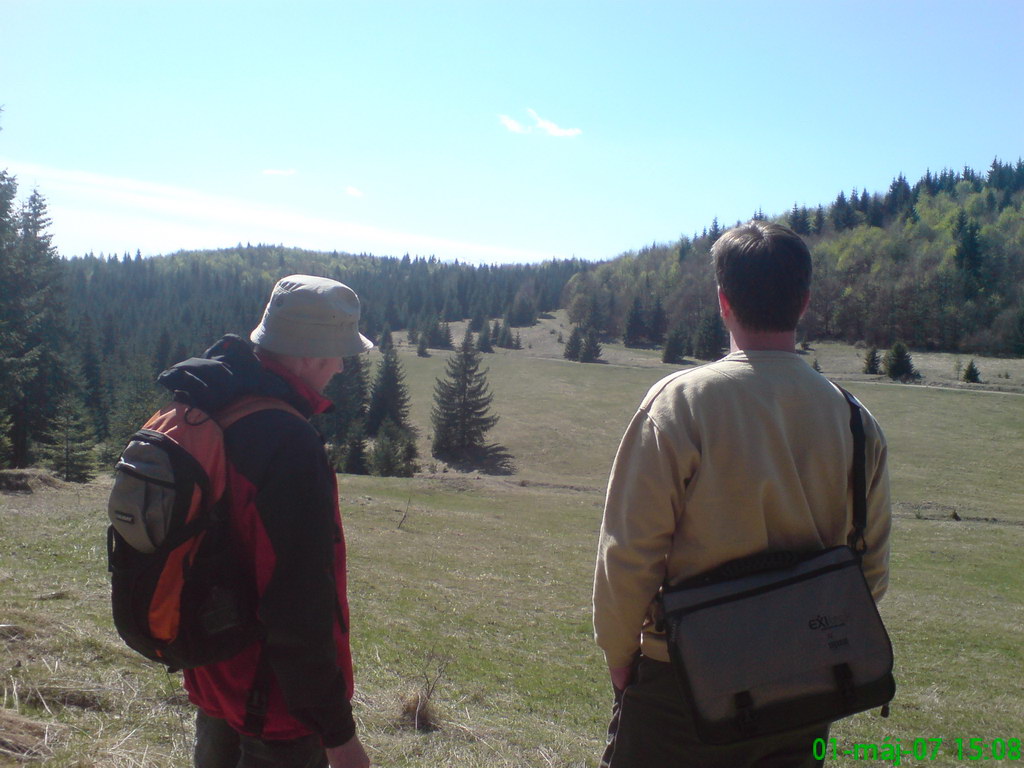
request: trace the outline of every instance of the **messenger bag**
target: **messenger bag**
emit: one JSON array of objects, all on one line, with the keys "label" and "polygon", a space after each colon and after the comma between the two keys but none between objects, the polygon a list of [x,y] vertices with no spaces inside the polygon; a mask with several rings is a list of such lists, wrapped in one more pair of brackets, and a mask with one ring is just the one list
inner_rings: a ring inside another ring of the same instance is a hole
[{"label": "messenger bag", "polygon": [[853,481],[853,530],[847,544],[813,552],[766,552],[734,560],[666,589],[661,594],[671,660],[700,740],[710,744],[726,744],[821,725],[879,706],[885,717],[895,692],[892,645],[861,569],[867,520],[865,434],[858,401],[838,386],[849,403],[854,444]]}]

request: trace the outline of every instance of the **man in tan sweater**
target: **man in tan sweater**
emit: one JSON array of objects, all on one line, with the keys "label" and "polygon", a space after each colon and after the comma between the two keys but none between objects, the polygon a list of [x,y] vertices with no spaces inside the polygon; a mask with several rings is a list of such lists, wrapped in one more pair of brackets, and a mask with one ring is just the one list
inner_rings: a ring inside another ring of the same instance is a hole
[{"label": "man in tan sweater", "polygon": [[[656,628],[656,597],[663,582],[674,584],[727,561],[764,550],[810,550],[844,544],[852,528],[852,495],[849,481],[854,456],[848,405],[842,394],[795,353],[795,329],[808,304],[812,262],[804,241],[784,226],[758,220],[726,232],[712,248],[721,314],[731,339],[731,353],[717,362],[671,374],[653,387],[645,397],[622,439],[611,473],[600,537],[594,588],[594,634],[606,657],[616,698],[603,765],[612,768],[740,768],[744,766],[799,767],[821,765],[811,756],[813,739],[827,737],[828,728],[751,741],[737,746],[711,747],[698,741],[671,669],[664,637]],[[891,519],[885,441],[877,422],[862,408],[867,442],[868,521],[863,569],[876,600],[885,592],[888,578],[888,543]]]}]

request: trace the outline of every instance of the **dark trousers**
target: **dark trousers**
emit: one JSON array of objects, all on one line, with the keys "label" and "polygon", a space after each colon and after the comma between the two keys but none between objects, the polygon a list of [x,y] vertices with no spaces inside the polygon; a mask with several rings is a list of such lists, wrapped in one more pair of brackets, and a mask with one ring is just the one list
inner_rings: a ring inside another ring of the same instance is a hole
[{"label": "dark trousers", "polygon": [[607,748],[602,759],[601,768],[816,768],[824,763],[813,756],[814,739],[828,739],[828,727],[754,740],[737,745],[715,746],[701,743],[695,733],[692,718],[682,705],[678,684],[670,664],[641,657],[632,683],[615,698]]},{"label": "dark trousers", "polygon": [[196,742],[194,756],[194,768],[327,768],[328,762],[319,737],[314,735],[292,740],[263,740],[238,733],[223,720],[209,716],[199,711],[196,721]]}]

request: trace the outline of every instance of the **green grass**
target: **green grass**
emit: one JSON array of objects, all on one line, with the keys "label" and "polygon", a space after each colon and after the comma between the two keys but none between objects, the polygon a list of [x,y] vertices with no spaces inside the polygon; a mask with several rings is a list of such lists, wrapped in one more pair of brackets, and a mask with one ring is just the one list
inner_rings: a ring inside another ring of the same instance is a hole
[{"label": "green grass", "polygon": [[[340,485],[349,550],[357,688],[356,713],[374,764],[389,766],[595,766],[610,705],[610,688],[590,627],[590,587],[604,484],[621,433],[646,389],[668,371],[651,352],[608,348],[609,365],[587,366],[561,361],[546,329],[537,328],[524,351],[487,357],[500,422],[491,435],[515,456],[516,474],[498,477],[437,470],[408,480],[341,476]],[[855,351],[835,345],[819,358],[826,373],[838,376],[876,414],[888,434],[895,509],[891,588],[881,607],[896,648],[898,694],[888,721],[868,712],[837,724],[832,732],[841,746],[901,738],[1020,738],[1024,714],[1021,637],[1024,630],[1024,492],[1020,489],[1024,397],[1014,394],[890,385],[858,375]],[[67,485],[0,497],[0,739],[19,734],[13,712],[48,731],[42,764],[59,768],[189,765],[192,714],[174,677],[169,677],[124,648],[110,626],[104,544],[106,479],[82,487]],[[446,356],[423,359],[402,350],[422,446],[427,446],[430,392]],[[403,704],[432,682],[436,730],[424,733],[401,725]],[[0,750],[0,766],[19,763]],[[954,765],[946,754],[930,764]]]}]

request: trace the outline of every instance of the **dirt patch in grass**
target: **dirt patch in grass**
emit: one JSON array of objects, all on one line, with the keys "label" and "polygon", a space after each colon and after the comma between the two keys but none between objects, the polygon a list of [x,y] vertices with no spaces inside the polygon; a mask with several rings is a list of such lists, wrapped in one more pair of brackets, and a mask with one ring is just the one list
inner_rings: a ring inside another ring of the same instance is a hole
[{"label": "dirt patch in grass", "polygon": [[0,492],[9,493],[33,493],[43,488],[60,488],[64,483],[48,472],[40,469],[16,469],[14,470],[0,470]]}]

